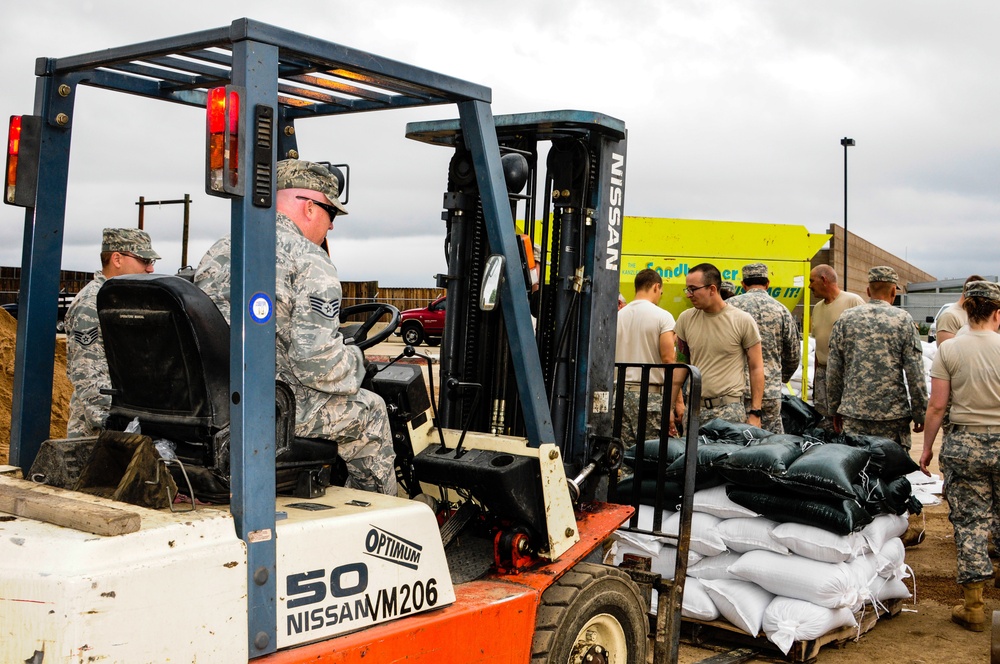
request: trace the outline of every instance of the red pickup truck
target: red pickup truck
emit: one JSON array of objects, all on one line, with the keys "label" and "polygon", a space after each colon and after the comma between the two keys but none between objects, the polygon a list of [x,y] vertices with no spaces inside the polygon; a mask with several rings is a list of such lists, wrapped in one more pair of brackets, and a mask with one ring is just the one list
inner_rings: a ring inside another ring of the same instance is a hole
[{"label": "red pickup truck", "polygon": [[432,347],[440,344],[444,328],[446,311],[446,294],[442,294],[425,307],[421,308],[406,310],[401,313],[401,323],[395,334],[401,334],[405,343],[412,346],[418,346],[424,341]]}]

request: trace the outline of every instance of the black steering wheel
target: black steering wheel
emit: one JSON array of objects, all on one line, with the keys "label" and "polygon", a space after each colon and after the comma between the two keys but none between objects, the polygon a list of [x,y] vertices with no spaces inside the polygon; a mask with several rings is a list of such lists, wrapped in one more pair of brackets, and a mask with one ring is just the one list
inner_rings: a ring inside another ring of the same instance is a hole
[{"label": "black steering wheel", "polygon": [[[339,329],[345,338],[345,343],[358,346],[361,350],[365,350],[387,339],[397,328],[400,322],[400,313],[397,308],[387,303],[372,302],[354,305],[341,309],[340,314],[341,321],[356,314],[368,314],[364,322],[342,324]],[[368,333],[375,324],[388,314],[390,318],[385,328],[369,338]]]}]

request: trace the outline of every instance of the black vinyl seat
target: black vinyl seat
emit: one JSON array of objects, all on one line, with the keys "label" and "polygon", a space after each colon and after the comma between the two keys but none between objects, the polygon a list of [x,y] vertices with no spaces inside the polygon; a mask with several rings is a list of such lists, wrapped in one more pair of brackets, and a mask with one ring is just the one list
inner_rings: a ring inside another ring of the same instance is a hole
[{"label": "black vinyl seat", "polygon": [[[143,434],[172,441],[176,446],[176,456],[184,463],[198,499],[229,502],[229,399],[229,326],[211,299],[191,282],[178,276],[143,274],[110,278],[98,292],[97,305],[110,375],[112,403],[107,428],[121,430],[137,417]],[[335,442],[294,437],[295,403],[290,387],[280,382],[276,384],[276,468],[279,491],[308,495],[327,483],[331,466],[338,481],[344,479],[344,465],[338,456]]]}]

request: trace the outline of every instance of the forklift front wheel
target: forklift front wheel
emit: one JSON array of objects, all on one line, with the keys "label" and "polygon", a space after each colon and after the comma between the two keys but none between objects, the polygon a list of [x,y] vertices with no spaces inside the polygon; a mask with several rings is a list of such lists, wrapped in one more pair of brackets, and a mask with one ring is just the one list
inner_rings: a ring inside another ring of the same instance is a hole
[{"label": "forklift front wheel", "polygon": [[645,613],[645,604],[635,583],[621,570],[603,565],[579,563],[543,593],[537,616],[535,633],[532,644],[532,664],[566,664],[612,662],[643,664],[646,660],[648,622]]}]

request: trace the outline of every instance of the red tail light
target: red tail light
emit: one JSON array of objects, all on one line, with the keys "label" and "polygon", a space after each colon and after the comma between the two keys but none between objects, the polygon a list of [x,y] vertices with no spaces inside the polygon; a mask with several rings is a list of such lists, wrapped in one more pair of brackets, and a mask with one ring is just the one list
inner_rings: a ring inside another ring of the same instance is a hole
[{"label": "red tail light", "polygon": [[18,156],[20,147],[21,125],[21,116],[11,116],[9,124],[8,138],[7,145],[5,191],[5,199],[8,203],[12,203],[15,197]]},{"label": "red tail light", "polygon": [[241,130],[240,95],[239,89],[232,86],[213,88],[208,93],[206,106],[207,122],[207,192],[216,195],[242,195],[239,163],[240,159],[239,150]]}]

